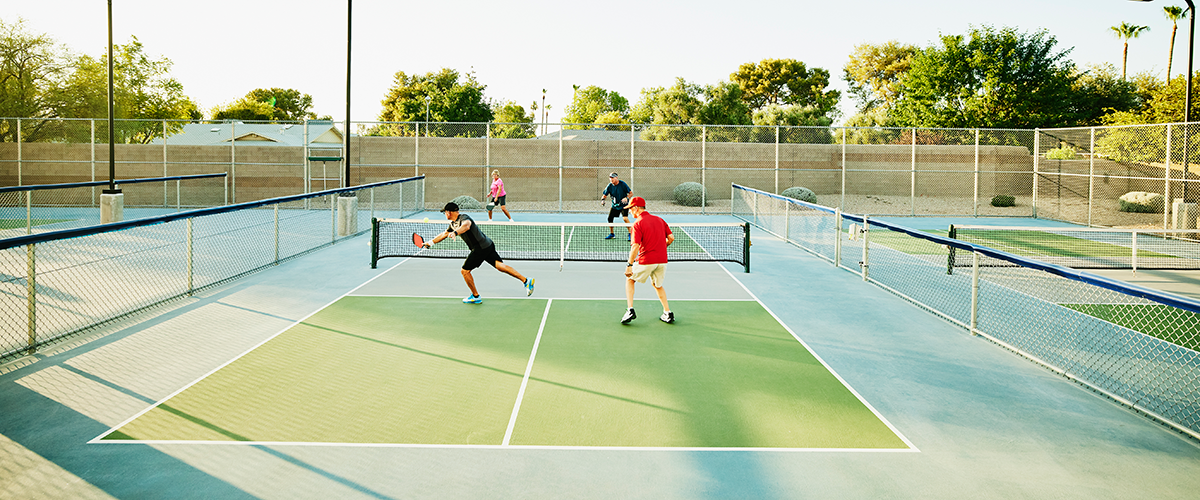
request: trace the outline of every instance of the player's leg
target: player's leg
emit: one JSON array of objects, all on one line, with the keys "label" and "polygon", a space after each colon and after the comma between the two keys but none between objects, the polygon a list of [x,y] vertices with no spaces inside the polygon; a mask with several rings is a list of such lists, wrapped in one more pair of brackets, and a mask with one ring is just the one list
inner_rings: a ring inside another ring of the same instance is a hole
[{"label": "player's leg", "polygon": [[[610,208],[607,220],[608,224],[612,224],[615,219],[619,214],[619,209],[614,208]],[[610,231],[610,235],[604,239],[610,239],[615,238],[615,234],[613,226],[609,226]]]},{"label": "player's leg", "polygon": [[[628,209],[622,211],[622,216],[625,223],[628,224],[630,223]],[[626,228],[628,232],[627,236],[627,240],[631,242],[632,227],[630,226]]]},{"label": "player's leg", "polygon": [[473,278],[472,270],[479,267],[483,261],[483,256],[477,251],[471,251],[462,267],[461,272],[464,280],[471,292],[471,295],[462,301],[465,303],[478,303],[482,302]]},{"label": "player's leg", "polygon": [[674,314],[670,309],[664,286],[665,272],[665,264],[657,266],[650,276],[652,284],[663,308],[663,313],[659,319],[668,323],[674,323]]},{"label": "player's leg", "polygon": [[631,276],[626,281],[627,310],[623,315],[621,321],[622,324],[627,324],[637,317],[633,305],[633,301],[635,281]]},{"label": "player's leg", "polygon": [[470,270],[462,269],[461,273],[473,297],[480,297],[476,287],[474,282],[472,273]]},{"label": "player's leg", "polygon": [[495,251],[493,246],[492,251],[493,255],[488,256],[487,261],[496,269],[521,281],[527,290],[527,295],[532,295],[534,287],[534,279],[525,277],[514,268],[504,263]]}]

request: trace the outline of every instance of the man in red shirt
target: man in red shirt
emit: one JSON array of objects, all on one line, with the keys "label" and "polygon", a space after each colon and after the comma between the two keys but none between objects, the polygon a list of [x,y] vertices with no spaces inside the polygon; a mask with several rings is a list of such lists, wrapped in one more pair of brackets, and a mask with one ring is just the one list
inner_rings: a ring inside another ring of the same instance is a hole
[{"label": "man in red shirt", "polygon": [[642,197],[633,197],[626,207],[637,221],[632,225],[631,249],[625,272],[627,278],[626,287],[627,303],[628,309],[620,322],[625,325],[637,317],[633,307],[633,299],[635,282],[645,282],[649,278],[663,307],[663,313],[660,317],[661,322],[674,323],[674,316],[669,307],[663,284],[668,257],[667,247],[675,241],[672,232],[665,220],[646,212],[645,201]]}]

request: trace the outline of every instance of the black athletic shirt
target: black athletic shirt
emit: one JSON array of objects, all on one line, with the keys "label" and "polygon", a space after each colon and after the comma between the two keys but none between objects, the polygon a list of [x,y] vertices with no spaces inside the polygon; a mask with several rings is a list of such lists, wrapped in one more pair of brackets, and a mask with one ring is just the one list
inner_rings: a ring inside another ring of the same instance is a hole
[{"label": "black athletic shirt", "polygon": [[464,213],[460,213],[456,220],[450,222],[449,231],[456,231],[465,221],[471,221],[470,229],[459,235],[467,245],[469,249],[473,251],[483,249],[493,245],[493,243],[479,228],[476,222]]}]

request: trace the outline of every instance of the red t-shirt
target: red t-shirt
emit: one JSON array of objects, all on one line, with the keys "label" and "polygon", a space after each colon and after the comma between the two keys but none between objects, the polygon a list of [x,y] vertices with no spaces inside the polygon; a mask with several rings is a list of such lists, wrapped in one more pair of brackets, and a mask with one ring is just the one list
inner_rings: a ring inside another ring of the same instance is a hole
[{"label": "red t-shirt", "polygon": [[664,263],[668,263],[668,257],[666,239],[672,232],[667,223],[663,219],[644,211],[633,225],[633,242],[640,244],[638,259],[638,263],[643,265]]}]

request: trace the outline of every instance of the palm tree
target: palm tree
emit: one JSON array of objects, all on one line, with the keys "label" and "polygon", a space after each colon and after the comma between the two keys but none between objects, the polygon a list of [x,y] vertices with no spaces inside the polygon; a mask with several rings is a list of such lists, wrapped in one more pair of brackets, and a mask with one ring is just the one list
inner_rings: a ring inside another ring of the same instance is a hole
[{"label": "palm tree", "polygon": [[1185,17],[1187,9],[1177,6],[1168,6],[1163,8],[1165,16],[1173,23],[1171,38],[1166,80],[1168,85],[1171,75],[1175,37],[1177,30],[1177,22]]},{"label": "palm tree", "polygon": [[1124,41],[1124,46],[1122,70],[1122,79],[1126,79],[1126,73],[1128,46],[1128,39],[1136,38],[1144,31],[1148,31],[1150,27],[1146,26],[1133,25],[1123,22],[1118,26],[1109,27],[1114,32],[1116,36]]}]

